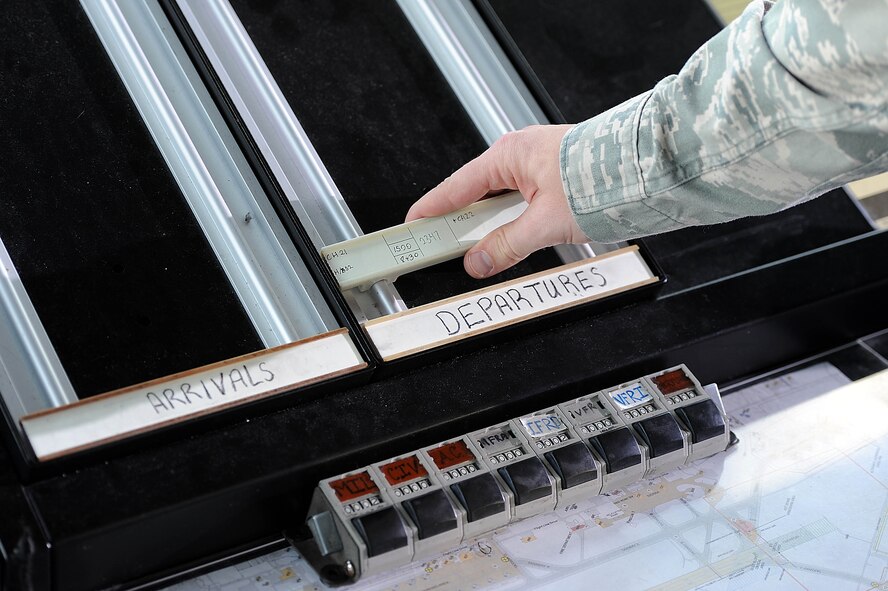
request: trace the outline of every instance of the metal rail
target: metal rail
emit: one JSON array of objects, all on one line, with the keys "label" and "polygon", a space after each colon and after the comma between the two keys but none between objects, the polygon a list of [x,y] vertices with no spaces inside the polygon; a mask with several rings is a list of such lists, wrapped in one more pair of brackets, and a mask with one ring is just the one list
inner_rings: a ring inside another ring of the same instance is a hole
[{"label": "metal rail", "polygon": [[0,241],[0,392],[12,419],[15,423],[26,414],[51,407],[59,406],[78,400],[73,387],[57,355],[4,245]]},{"label": "metal rail", "polygon": [[[484,139],[490,144],[507,132],[518,130],[530,125],[549,123],[542,110],[470,0],[397,0],[398,4],[438,66]],[[555,250],[564,262],[574,262],[620,248],[621,245],[591,243],[555,246]]]},{"label": "metal rail", "polygon": [[[190,27],[297,215],[317,248],[361,236],[363,232],[247,32],[227,0],[179,0],[178,5]],[[364,315],[370,318],[403,310],[407,308],[390,281],[376,283],[367,294],[354,291],[346,295],[356,301]]]},{"label": "metal rail", "polygon": [[269,348],[337,328],[337,323],[239,148],[190,59],[158,4],[150,0],[82,0],[83,7],[230,281],[264,344]]}]

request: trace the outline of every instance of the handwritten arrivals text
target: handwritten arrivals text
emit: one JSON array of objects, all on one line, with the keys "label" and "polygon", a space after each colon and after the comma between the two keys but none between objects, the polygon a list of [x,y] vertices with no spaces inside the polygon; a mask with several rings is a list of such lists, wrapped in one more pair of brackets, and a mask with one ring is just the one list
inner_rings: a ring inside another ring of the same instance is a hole
[{"label": "handwritten arrivals text", "polygon": [[[258,386],[274,382],[275,375],[268,367],[267,362],[263,361],[254,366],[250,366],[246,364],[232,368],[227,368],[210,377],[194,381],[185,381],[172,385],[168,385],[161,390],[150,391],[145,394],[147,400],[157,414],[188,406],[200,400],[210,400],[234,394],[241,394]],[[269,390],[267,384],[261,390]]]}]

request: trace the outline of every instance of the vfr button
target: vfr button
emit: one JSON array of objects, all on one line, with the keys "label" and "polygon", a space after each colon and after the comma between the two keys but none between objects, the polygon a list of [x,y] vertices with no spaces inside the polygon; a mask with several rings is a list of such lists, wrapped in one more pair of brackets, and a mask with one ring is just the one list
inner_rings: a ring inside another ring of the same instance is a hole
[{"label": "vfr button", "polygon": [[690,430],[693,444],[724,435],[726,425],[723,417],[719,409],[713,400],[707,399],[675,410],[676,414],[683,420]]},{"label": "vfr button", "polygon": [[489,473],[485,473],[478,476],[451,485],[451,489],[467,512],[467,521],[472,522],[503,512],[506,508],[502,490],[493,475]]},{"label": "vfr button", "polygon": [[577,442],[546,453],[545,457],[561,479],[563,490],[597,479],[597,470],[593,456],[587,447],[582,442]]},{"label": "vfr button", "polygon": [[352,523],[367,546],[369,557],[376,556],[407,546],[408,540],[406,529],[401,517],[394,508],[388,507],[367,515],[353,518]]},{"label": "vfr button", "polygon": [[532,457],[499,469],[500,474],[515,496],[515,504],[520,505],[549,496],[553,493],[553,487],[548,473],[540,458]]},{"label": "vfr button", "polygon": [[636,439],[627,427],[622,427],[589,439],[589,442],[605,461],[605,468],[607,473],[611,474],[641,463],[642,459],[641,452]]},{"label": "vfr button", "polygon": [[655,458],[683,448],[683,441],[680,427],[674,417],[670,414],[666,413],[640,421],[633,425],[650,450],[650,457]]},{"label": "vfr button", "polygon": [[455,511],[445,492],[439,489],[405,501],[402,504],[406,512],[417,527],[418,531],[418,538],[422,540],[457,528],[458,524]]}]

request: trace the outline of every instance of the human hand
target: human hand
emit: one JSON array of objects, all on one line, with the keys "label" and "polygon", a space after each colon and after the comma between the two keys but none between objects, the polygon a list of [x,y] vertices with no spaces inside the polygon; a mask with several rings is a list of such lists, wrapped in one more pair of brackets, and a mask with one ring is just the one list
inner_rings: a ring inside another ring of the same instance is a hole
[{"label": "human hand", "polygon": [[504,135],[482,154],[459,169],[412,205],[406,216],[406,222],[421,218],[439,216],[467,206],[493,192],[517,188],[529,204],[527,210],[515,220],[490,233],[464,255],[464,265],[467,272],[475,278],[484,278],[507,269],[540,248],[566,243],[582,243],[590,241],[575,222],[564,192],[560,172],[560,142],[572,125],[537,125]]}]

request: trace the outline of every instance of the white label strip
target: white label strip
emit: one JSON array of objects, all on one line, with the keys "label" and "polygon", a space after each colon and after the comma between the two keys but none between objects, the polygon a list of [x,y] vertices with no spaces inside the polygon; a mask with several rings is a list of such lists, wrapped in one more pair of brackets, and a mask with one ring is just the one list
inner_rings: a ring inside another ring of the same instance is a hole
[{"label": "white label strip", "polygon": [[566,426],[556,414],[544,414],[521,418],[520,421],[526,432],[529,436],[535,439],[548,436],[566,429]]},{"label": "white label strip", "polygon": [[652,397],[648,391],[639,381],[609,392],[608,394],[615,404],[622,410],[630,409],[642,404],[650,401]]},{"label": "white label strip", "polygon": [[385,279],[393,281],[403,274],[461,256],[488,233],[515,219],[526,210],[527,204],[520,193],[512,192],[473,203],[467,207],[443,216],[416,220],[325,247],[320,251],[343,290],[357,287],[365,291],[375,282]]},{"label": "white label strip", "polygon": [[604,255],[437,302],[367,322],[364,327],[384,360],[391,360],[449,342],[495,329],[515,322],[617,293],[658,281],[634,245]]},{"label": "white label strip", "polygon": [[57,408],[39,412],[23,417],[20,422],[39,460],[46,460],[133,434],[318,381],[362,368],[366,366],[345,328],[333,332],[100,395]]}]

